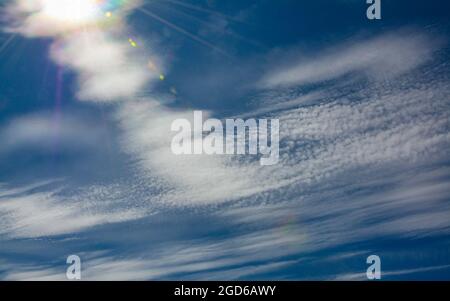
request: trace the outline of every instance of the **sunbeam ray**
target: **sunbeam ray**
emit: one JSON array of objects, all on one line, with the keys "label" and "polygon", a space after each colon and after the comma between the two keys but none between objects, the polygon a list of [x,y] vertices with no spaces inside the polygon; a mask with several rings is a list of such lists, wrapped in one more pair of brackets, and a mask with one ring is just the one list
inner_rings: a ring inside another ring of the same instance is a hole
[{"label": "sunbeam ray", "polygon": [[190,4],[175,0],[165,0],[165,2],[171,3],[180,6],[193,10],[200,12],[214,15],[219,16],[231,21],[242,23],[244,23],[243,21],[225,14],[209,9]]},{"label": "sunbeam ray", "polygon": [[[160,6],[164,9],[170,10],[171,13],[179,15],[193,22],[195,22],[207,28],[211,28],[211,21],[208,19],[204,19],[198,16],[191,14],[181,9],[175,7],[169,6]],[[259,42],[250,39],[246,37],[239,34],[232,30],[226,30],[222,33],[235,39],[246,43],[260,49],[267,49],[267,47]],[[223,19],[227,19],[227,15],[222,15]]]},{"label": "sunbeam ray", "polygon": [[167,26],[187,36],[193,40],[220,53],[228,57],[230,57],[230,55],[226,52],[220,48],[207,41],[176,25],[157,15],[144,8],[139,8],[139,11]]},{"label": "sunbeam ray", "polygon": [[16,36],[15,34],[14,34],[9,37],[8,38],[0,47],[0,54],[9,46]]}]

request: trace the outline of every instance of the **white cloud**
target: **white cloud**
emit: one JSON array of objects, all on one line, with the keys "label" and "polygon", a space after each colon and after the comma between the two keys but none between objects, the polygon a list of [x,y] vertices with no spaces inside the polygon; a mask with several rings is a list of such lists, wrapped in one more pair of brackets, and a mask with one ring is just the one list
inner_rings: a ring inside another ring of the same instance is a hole
[{"label": "white cloud", "polygon": [[69,196],[59,193],[61,189],[55,190],[40,189],[36,191],[37,187],[31,186],[27,191],[4,187],[0,188],[0,235],[15,238],[45,237],[72,233],[81,231],[99,225],[135,220],[151,213],[137,208],[126,208],[126,203],[113,198],[112,190],[105,194],[105,188],[80,191],[74,196]]},{"label": "white cloud", "polygon": [[147,177],[147,175],[158,176],[167,183],[170,192],[162,197],[167,200],[167,204],[175,205],[204,204],[225,201],[253,193],[254,186],[251,177],[257,171],[237,162],[233,162],[229,157],[223,156],[194,155],[190,156],[178,156],[173,154],[170,146],[174,133],[170,131],[172,122],[179,118],[193,119],[193,111],[173,111],[164,107],[156,102],[147,99],[137,102],[129,102],[118,111],[118,119],[124,131],[122,142],[126,151],[138,159],[141,176]]},{"label": "white cloud", "polygon": [[[51,51],[51,57],[57,62],[62,65],[70,67],[78,73],[79,90],[77,94],[78,98],[82,100],[95,101],[124,101],[134,99],[150,81],[160,75],[149,70],[142,55],[128,44],[127,38],[123,33],[120,40],[111,34],[102,30],[91,30],[66,37],[53,44]],[[133,55],[132,51],[140,54]]]},{"label": "white cloud", "polygon": [[312,56],[301,56],[296,64],[290,62],[288,66],[278,70],[274,70],[263,79],[262,86],[267,87],[287,86],[309,84],[331,80],[356,72],[364,74],[372,79],[376,79],[395,76],[406,72],[428,61],[440,42],[436,39],[420,32],[403,30],[367,40],[347,42],[328,50]]}]

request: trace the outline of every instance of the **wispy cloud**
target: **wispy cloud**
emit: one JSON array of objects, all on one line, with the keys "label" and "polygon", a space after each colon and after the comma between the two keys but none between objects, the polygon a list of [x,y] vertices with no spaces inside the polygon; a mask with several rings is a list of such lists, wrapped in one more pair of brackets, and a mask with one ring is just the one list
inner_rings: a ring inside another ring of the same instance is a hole
[{"label": "wispy cloud", "polygon": [[80,33],[66,37],[57,41],[53,46],[51,50],[51,56],[57,63],[69,67],[78,72],[79,89],[77,95],[79,99],[90,101],[125,101],[135,98],[150,81],[160,75],[150,71],[147,67],[147,62],[144,55],[133,55],[132,52],[139,53],[139,51],[133,48],[128,44],[127,37],[123,32],[120,36],[121,40],[117,38],[113,35],[103,30],[91,30],[91,31]]},{"label": "wispy cloud", "polygon": [[74,195],[68,195],[61,193],[63,186],[56,190],[47,187],[42,183],[40,187],[33,186],[22,189],[0,187],[0,235],[13,238],[47,237],[78,232],[96,226],[110,223],[114,223],[137,219],[150,213],[139,209],[125,208],[126,204],[114,199],[111,189],[107,191],[105,187],[91,188],[84,191],[79,191]]},{"label": "wispy cloud", "polygon": [[339,77],[355,73],[359,75],[363,74],[372,79],[384,78],[402,74],[428,61],[442,42],[438,39],[414,30],[404,30],[378,36],[374,38],[363,40],[349,41],[321,52],[315,55],[302,55],[298,58],[289,58],[297,61],[296,65],[290,61],[289,66],[274,70],[262,80],[261,86],[266,87],[289,86],[301,84],[311,84],[335,79]]},{"label": "wispy cloud", "polygon": [[2,143],[0,147],[0,154],[20,150],[29,149],[49,151],[56,148],[70,151],[77,150],[94,150],[99,140],[104,139],[107,135],[106,128],[94,127],[93,123],[75,116],[76,115],[56,117],[44,112],[22,116],[12,120],[6,124],[0,131],[0,139]]}]

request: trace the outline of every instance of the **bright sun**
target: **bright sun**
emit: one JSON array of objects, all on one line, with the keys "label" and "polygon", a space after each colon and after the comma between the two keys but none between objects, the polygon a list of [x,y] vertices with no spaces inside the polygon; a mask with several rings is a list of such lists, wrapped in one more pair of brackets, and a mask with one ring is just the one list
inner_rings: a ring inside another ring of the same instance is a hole
[{"label": "bright sun", "polygon": [[62,21],[74,23],[81,23],[91,21],[98,17],[101,12],[101,10],[97,0],[43,0],[43,12],[49,17]]}]

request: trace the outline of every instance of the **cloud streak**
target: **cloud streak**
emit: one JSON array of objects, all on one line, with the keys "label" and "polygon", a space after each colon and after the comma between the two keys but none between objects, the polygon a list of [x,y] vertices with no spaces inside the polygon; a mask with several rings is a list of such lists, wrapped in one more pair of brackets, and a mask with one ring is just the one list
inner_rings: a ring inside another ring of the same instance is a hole
[{"label": "cloud streak", "polygon": [[0,235],[12,238],[27,238],[55,236],[78,232],[100,225],[134,220],[150,214],[148,211],[130,208],[126,208],[126,204],[114,198],[111,190],[104,187],[92,187],[88,189],[79,191],[74,195],[65,195],[62,187],[57,190],[46,187],[51,183],[37,185],[22,189],[4,187],[0,187]]},{"label": "cloud streak", "polygon": [[262,80],[261,85],[268,88],[273,87],[312,84],[331,80],[356,73],[363,74],[372,79],[380,79],[399,75],[409,71],[429,61],[434,51],[442,45],[441,40],[413,30],[404,30],[390,33],[366,40],[358,41],[350,41],[311,56],[302,56],[293,67],[291,62],[289,67],[272,72]]}]

